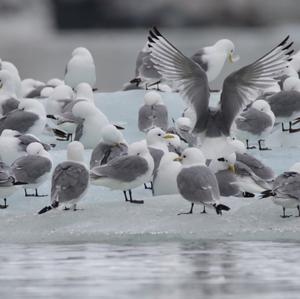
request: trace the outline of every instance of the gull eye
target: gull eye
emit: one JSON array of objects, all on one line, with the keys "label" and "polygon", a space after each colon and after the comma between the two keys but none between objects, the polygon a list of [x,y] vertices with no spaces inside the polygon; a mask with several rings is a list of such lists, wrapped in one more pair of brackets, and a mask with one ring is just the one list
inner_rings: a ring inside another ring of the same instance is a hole
[{"label": "gull eye", "polygon": [[158,135],[158,136],[162,136],[160,132]]},{"label": "gull eye", "polygon": [[183,155],[183,158],[186,158],[186,155]]},{"label": "gull eye", "polygon": [[225,160],[223,157],[221,158],[216,159],[219,161],[225,162]]}]

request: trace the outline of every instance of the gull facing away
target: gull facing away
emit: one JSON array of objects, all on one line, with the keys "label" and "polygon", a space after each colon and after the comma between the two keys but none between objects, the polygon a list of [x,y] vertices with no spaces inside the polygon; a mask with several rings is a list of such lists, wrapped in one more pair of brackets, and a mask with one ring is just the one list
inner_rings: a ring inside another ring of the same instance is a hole
[{"label": "gull facing away", "polygon": [[[143,204],[144,200],[132,200],[132,189],[138,187],[151,180],[152,174],[153,174],[154,164],[153,160],[144,141],[143,141],[133,143],[129,146],[128,155],[118,157],[110,161],[105,165],[95,167],[90,171],[91,183],[95,185],[108,187],[112,190],[122,190],[126,201],[132,203]],[[127,196],[127,190],[129,194],[129,200]]]},{"label": "gull facing away", "polygon": [[300,217],[300,163],[298,162],[292,166],[289,170],[279,175],[275,180],[272,189],[266,190],[261,193],[261,198],[271,197],[276,205],[282,206],[283,210],[283,215],[280,216],[283,218],[287,218],[293,215],[286,215],[286,209],[293,208],[298,208],[298,217]]},{"label": "gull facing away", "polygon": [[203,213],[205,213],[205,207],[207,206],[215,208],[217,214],[222,214],[222,210],[228,211],[230,208],[224,205],[219,202],[220,198],[220,194],[218,184],[216,177],[212,171],[205,165],[205,159],[202,153],[199,149],[195,148],[187,148],[182,154],[179,159],[182,163],[182,168],[179,173],[177,177],[177,184],[179,192],[185,200],[191,202],[191,208],[189,212],[185,213],[180,213],[177,215],[184,214],[192,214],[193,210],[194,204],[202,204],[204,207]]},{"label": "gull facing away", "polygon": [[196,116],[194,120],[193,132],[199,134],[202,141],[201,148],[207,159],[211,159],[220,157],[226,144],[226,137],[230,135],[231,131],[231,127],[237,115],[250,103],[256,99],[261,91],[275,83],[275,78],[279,77],[287,67],[293,50],[288,49],[294,44],[288,42],[289,37],[287,37],[279,44],[266,54],[254,62],[232,73],[224,80],[219,106],[215,108],[209,106],[209,100],[210,94],[207,75],[201,66],[186,56],[175,47],[155,28],[149,32],[149,41],[151,49],[151,56],[156,68],[166,80],[172,81],[179,88],[179,92],[186,102],[188,107],[194,110]]},{"label": "gull facing away", "polygon": [[57,208],[62,205],[67,211],[71,206],[74,211],[77,210],[77,204],[80,199],[85,195],[88,189],[89,183],[89,173],[88,169],[84,163],[84,148],[82,144],[78,141],[74,141],[68,144],[67,153],[67,161],[62,162],[57,165],[54,171],[52,176],[51,195],[51,205],[45,207],[37,213],[42,214],[54,208]]},{"label": "gull facing away", "polygon": [[138,120],[138,127],[140,131],[146,133],[154,127],[158,127],[165,131],[167,130],[168,126],[168,111],[166,106],[162,100],[162,96],[158,92],[154,91],[150,91],[145,94],[144,99],[144,105],[139,109]]},{"label": "gull facing away", "polygon": [[[40,143],[34,142],[28,145],[26,150],[28,155],[19,158],[12,164],[11,168],[16,181],[19,183],[24,184],[23,189],[24,187],[25,195],[26,197],[31,196],[39,197],[48,196],[46,195],[38,195],[38,187],[49,179],[52,167],[52,161],[51,157],[48,152],[44,150],[43,146]],[[26,189],[35,189],[35,194],[28,194]]]},{"label": "gull facing away", "polygon": [[94,60],[89,50],[83,47],[79,47],[74,49],[72,53],[72,57],[66,65],[65,74],[64,80],[66,85],[70,86],[74,89],[79,83],[85,82],[89,84],[94,88],[96,83],[96,70]]},{"label": "gull facing away", "polygon": [[263,146],[264,137],[271,133],[275,123],[275,116],[271,109],[270,105],[266,101],[262,100],[257,100],[249,107],[237,116],[233,125],[237,128],[232,130],[237,132],[234,133],[241,139],[242,138],[246,139],[247,149],[257,148],[254,146],[249,146],[249,140],[255,139],[258,142],[259,150],[269,150],[269,148]]}]

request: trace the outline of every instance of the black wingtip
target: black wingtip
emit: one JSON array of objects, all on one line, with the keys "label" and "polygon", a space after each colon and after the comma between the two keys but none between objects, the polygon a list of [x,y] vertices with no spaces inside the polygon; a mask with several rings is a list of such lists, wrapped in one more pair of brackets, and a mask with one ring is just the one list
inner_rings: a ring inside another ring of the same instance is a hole
[{"label": "black wingtip", "polygon": [[293,41],[290,43],[281,50],[286,50],[290,48],[294,43]]},{"label": "black wingtip", "polygon": [[151,43],[154,43],[154,41],[149,35],[148,38],[149,43],[150,41],[149,47],[151,47]]},{"label": "black wingtip", "polygon": [[162,36],[162,35],[159,31],[155,25],[153,28],[154,33],[158,36]]},{"label": "black wingtip", "polygon": [[277,46],[281,46],[285,44],[289,38],[290,36],[289,35]]},{"label": "black wingtip", "polygon": [[290,56],[290,55],[294,53],[294,50],[290,50],[292,51],[289,51],[286,55]]},{"label": "black wingtip", "polygon": [[150,30],[149,33],[151,37],[151,38],[156,39],[158,39],[157,35],[154,34],[153,31]]},{"label": "black wingtip", "polygon": [[222,215],[222,210],[227,211],[231,210],[229,209],[231,208],[227,206],[222,204],[217,204],[219,205],[214,205],[215,209],[216,209],[216,213],[219,215]]},{"label": "black wingtip", "polygon": [[38,214],[43,214],[51,210],[53,208],[51,206],[47,206],[45,207],[38,212]]},{"label": "black wingtip", "polygon": [[289,62],[293,60],[293,58],[288,58],[287,62],[288,60]]}]

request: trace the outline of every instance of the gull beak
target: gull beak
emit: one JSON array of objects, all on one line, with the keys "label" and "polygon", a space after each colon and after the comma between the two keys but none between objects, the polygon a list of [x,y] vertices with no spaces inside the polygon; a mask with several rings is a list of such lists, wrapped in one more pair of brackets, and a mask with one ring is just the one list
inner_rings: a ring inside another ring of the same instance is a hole
[{"label": "gull beak", "polygon": [[235,173],[235,168],[234,164],[231,164],[228,166],[228,170],[234,173]]},{"label": "gull beak", "polygon": [[166,134],[162,137],[167,140],[170,139],[174,139],[174,135],[172,134]]},{"label": "gull beak", "polygon": [[234,56],[233,53],[230,52],[228,56],[228,59],[230,63],[232,63],[236,62],[240,59],[239,55]]},{"label": "gull beak", "polygon": [[182,157],[177,157],[172,161],[176,161],[181,162],[183,160]]}]

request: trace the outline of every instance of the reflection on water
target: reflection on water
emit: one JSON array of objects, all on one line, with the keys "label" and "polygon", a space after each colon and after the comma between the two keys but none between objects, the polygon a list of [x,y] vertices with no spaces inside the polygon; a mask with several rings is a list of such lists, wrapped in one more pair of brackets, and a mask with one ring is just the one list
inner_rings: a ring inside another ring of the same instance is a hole
[{"label": "reflection on water", "polygon": [[0,249],[0,298],[173,298],[237,298],[297,298],[300,290],[300,269],[297,265],[299,256],[299,244],[291,243],[251,242],[210,242],[201,242],[145,244],[134,243],[118,245],[96,244],[55,245],[51,244],[33,245],[2,245]]}]

